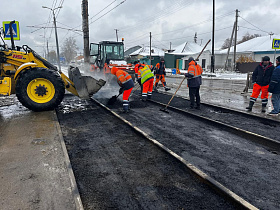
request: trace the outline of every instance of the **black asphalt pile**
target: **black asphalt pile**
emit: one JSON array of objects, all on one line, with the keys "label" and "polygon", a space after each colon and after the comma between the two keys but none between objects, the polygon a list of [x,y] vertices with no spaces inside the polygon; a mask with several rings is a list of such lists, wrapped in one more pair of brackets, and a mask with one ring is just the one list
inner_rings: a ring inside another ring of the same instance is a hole
[{"label": "black asphalt pile", "polygon": [[[63,102],[57,110],[59,120],[81,196],[85,209],[194,209],[233,209],[233,207],[206,185],[202,183],[195,177],[178,161],[136,133],[121,121],[97,105],[92,101],[84,101],[72,96],[73,97],[66,96]],[[137,102],[133,108],[146,109],[145,105]],[[119,107],[121,104],[119,100],[115,105],[116,111],[120,111]]]},{"label": "black asphalt pile", "polygon": [[[126,119],[158,141],[224,185],[247,201],[261,209],[280,209],[280,187],[279,182],[280,160],[279,155],[273,153],[241,137],[235,135],[215,126],[175,112],[169,111],[169,114],[159,111],[159,106],[149,103],[144,106],[140,99],[139,94],[134,94],[130,100],[131,104],[131,111],[127,114],[120,113],[121,101],[109,107],[120,114]],[[187,108],[189,102],[176,98],[171,103],[172,106],[183,108]],[[153,94],[153,99],[167,103],[171,97],[160,94]],[[243,119],[239,121],[236,118],[236,122],[244,121],[248,122],[247,128],[251,126],[249,120]],[[271,133],[275,131],[270,127],[267,131]],[[106,104],[106,99],[98,99]],[[205,107],[202,106],[202,113]],[[261,123],[258,127],[264,126]],[[198,113],[198,110],[193,111]]]}]

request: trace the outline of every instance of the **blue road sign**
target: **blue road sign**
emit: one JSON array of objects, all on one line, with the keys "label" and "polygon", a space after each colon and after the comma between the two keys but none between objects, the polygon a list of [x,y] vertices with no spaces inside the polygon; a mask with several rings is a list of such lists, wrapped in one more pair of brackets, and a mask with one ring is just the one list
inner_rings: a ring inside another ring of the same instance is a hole
[{"label": "blue road sign", "polygon": [[280,39],[273,39],[272,48],[275,49],[280,49]]},{"label": "blue road sign", "polygon": [[[12,31],[14,40],[20,40],[19,24],[18,20],[17,22],[16,20],[14,24],[12,24]],[[10,21],[3,21],[3,27],[5,35],[4,39],[6,40],[10,40],[11,38],[10,34],[10,30],[9,25]]]}]

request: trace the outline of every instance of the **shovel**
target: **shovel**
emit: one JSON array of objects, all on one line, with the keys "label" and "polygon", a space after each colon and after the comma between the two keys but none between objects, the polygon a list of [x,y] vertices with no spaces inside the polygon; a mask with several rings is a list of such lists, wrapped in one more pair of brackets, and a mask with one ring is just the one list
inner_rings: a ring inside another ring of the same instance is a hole
[{"label": "shovel", "polygon": [[[119,94],[114,96],[110,98],[107,104],[109,105],[113,105],[116,101],[117,99],[122,93]],[[139,85],[132,93],[130,96],[132,96],[135,91],[141,86]]]},{"label": "shovel", "polygon": [[[186,77],[184,77],[184,79],[183,79],[175,92],[168,103],[168,104],[165,106],[166,107],[159,110],[167,113],[169,113],[167,110],[167,108],[176,94],[178,90],[179,90],[181,86]],[[202,49],[200,53],[196,59],[197,61],[198,59],[203,52],[206,47],[211,40],[211,38],[206,44],[203,49]]]},{"label": "shovel", "polygon": [[119,94],[114,96],[110,98],[107,104],[109,105],[113,105],[117,100],[117,98],[123,93],[119,93]]}]

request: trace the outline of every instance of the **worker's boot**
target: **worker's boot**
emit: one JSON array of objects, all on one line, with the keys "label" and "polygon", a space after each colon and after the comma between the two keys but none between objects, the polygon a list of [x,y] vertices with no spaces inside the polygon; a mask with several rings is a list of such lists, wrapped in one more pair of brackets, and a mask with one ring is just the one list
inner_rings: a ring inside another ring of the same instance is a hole
[{"label": "worker's boot", "polygon": [[123,103],[123,113],[128,113],[129,111],[129,101],[128,103],[127,101]]},{"label": "worker's boot", "polygon": [[155,85],[154,88],[154,92],[158,92],[157,87],[157,85]]},{"label": "worker's boot", "polygon": [[169,91],[171,89],[165,86],[165,91]]},{"label": "worker's boot", "polygon": [[252,106],[253,108],[254,102],[252,101],[250,101],[249,106],[245,108],[249,111],[252,111]]},{"label": "worker's boot", "polygon": [[261,112],[265,113],[266,111],[266,105],[267,104],[263,105],[262,106]]},{"label": "worker's boot", "polygon": [[147,99],[150,100],[152,96],[152,93],[150,92],[148,92]]}]

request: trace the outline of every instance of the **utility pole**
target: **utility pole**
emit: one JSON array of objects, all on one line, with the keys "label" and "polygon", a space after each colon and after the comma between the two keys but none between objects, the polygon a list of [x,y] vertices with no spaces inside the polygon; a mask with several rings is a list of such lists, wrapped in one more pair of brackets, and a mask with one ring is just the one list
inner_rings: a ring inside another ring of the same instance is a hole
[{"label": "utility pole", "polygon": [[239,13],[238,9],[236,9],[236,13],[235,28],[235,33],[234,48],[234,59],[233,63],[234,61],[234,66],[233,70],[236,71],[236,49],[237,39],[237,35],[238,21],[238,11]]},{"label": "utility pole", "polygon": [[48,61],[49,59],[49,53],[48,42],[48,38],[47,40],[47,44],[46,42],[47,50],[47,57],[46,55]]},{"label": "utility pole", "polygon": [[46,8],[51,10],[53,14],[54,23],[55,31],[56,42],[57,54],[57,60],[59,68],[60,73],[61,72],[60,57],[59,51],[58,38],[57,33],[56,20],[54,10],[61,8],[62,8],[62,6],[55,8],[54,9],[46,7],[47,6],[42,6],[42,8]]},{"label": "utility pole", "polygon": [[151,63],[152,60],[151,51],[151,44],[152,36],[150,31],[150,65],[152,65],[152,61]]},{"label": "utility pole", "polygon": [[214,40],[215,24],[215,0],[213,0],[213,19],[212,34],[212,49],[211,64],[211,72],[214,73],[215,62],[214,47]]},{"label": "utility pole", "polygon": [[88,0],[82,0],[82,17],[83,25],[82,23],[83,29],[84,47],[84,63],[85,63],[89,64],[90,60],[89,40],[89,32],[88,15]]},{"label": "utility pole", "polygon": [[230,43],[228,50],[226,59],[225,64],[225,65],[224,69],[227,70],[227,64],[229,55],[230,49],[232,45],[233,35],[235,31],[236,26],[236,22],[234,22],[234,24],[231,36]]},{"label": "utility pole", "polygon": [[118,29],[114,29],[116,32],[116,37],[118,43],[118,32],[119,30]]},{"label": "utility pole", "polygon": [[194,41],[196,44],[197,42],[197,32],[195,32]]},{"label": "utility pole", "polygon": [[172,49],[172,43],[170,41],[170,53]]}]

